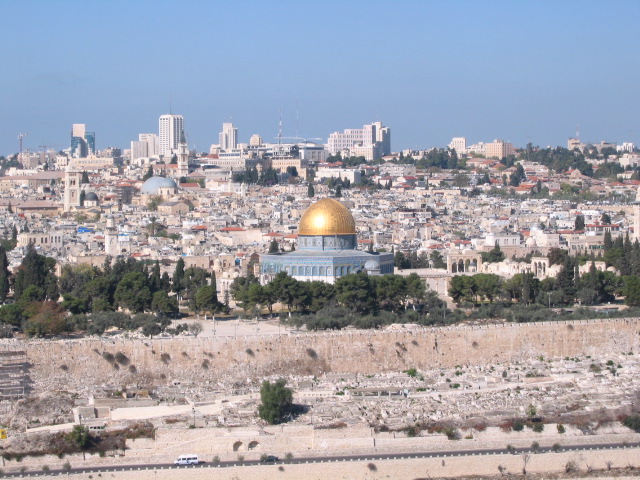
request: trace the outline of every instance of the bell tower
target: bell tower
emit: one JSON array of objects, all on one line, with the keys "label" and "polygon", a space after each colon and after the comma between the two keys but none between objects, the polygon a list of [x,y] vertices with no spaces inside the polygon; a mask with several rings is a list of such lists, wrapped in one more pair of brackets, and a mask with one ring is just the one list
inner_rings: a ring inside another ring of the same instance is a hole
[{"label": "bell tower", "polygon": [[80,198],[82,173],[68,166],[65,172],[64,183],[65,187],[64,196],[64,211],[66,212],[70,211],[72,207],[80,207]]},{"label": "bell tower", "polygon": [[188,156],[189,156],[188,150],[188,146],[184,134],[183,129],[181,132],[180,141],[178,145],[177,162],[176,177],[177,179],[188,176],[189,172]]}]

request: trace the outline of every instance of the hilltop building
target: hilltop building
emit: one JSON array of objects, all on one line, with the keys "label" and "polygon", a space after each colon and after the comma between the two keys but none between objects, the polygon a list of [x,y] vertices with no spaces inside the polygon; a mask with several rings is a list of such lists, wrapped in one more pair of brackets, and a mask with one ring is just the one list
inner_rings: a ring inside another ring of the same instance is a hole
[{"label": "hilltop building", "polygon": [[349,210],[337,200],[325,198],[311,205],[303,214],[299,224],[297,250],[292,252],[263,255],[261,259],[260,272],[261,283],[268,283],[280,272],[285,272],[296,280],[307,281],[321,281],[333,284],[339,277],[364,271],[372,275],[390,274],[394,272],[394,263],[393,254],[387,253],[357,251],[357,237],[354,218]]}]

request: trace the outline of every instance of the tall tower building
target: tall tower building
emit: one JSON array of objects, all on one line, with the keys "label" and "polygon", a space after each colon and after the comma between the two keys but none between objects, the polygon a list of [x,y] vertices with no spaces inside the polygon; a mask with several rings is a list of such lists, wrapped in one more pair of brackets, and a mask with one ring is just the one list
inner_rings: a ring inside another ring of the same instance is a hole
[{"label": "tall tower building", "polygon": [[186,177],[189,173],[188,157],[189,156],[187,143],[183,132],[181,132],[180,141],[178,146],[177,161],[176,178]]},{"label": "tall tower building", "polygon": [[633,235],[633,239],[640,241],[640,188],[638,188],[636,196],[636,200],[633,204],[633,224],[634,230]]},{"label": "tall tower building", "polygon": [[219,146],[222,151],[228,151],[232,150],[237,149],[238,142],[237,135],[237,128],[234,127],[232,123],[223,123],[223,127],[222,131],[219,135]]},{"label": "tall tower building", "polygon": [[64,211],[66,212],[70,211],[72,207],[80,207],[81,180],[82,178],[82,173],[68,166],[65,172],[64,183],[65,187],[64,194]]},{"label": "tall tower building", "polygon": [[90,155],[94,155],[96,151],[95,146],[95,132],[86,132],[86,124],[73,124],[72,126],[70,148],[71,146],[71,157],[76,158],[84,158]]},{"label": "tall tower building", "polygon": [[158,143],[160,156],[165,156],[169,157],[176,153],[180,139],[181,132],[184,130],[184,120],[182,115],[167,114],[159,117],[159,138]]}]

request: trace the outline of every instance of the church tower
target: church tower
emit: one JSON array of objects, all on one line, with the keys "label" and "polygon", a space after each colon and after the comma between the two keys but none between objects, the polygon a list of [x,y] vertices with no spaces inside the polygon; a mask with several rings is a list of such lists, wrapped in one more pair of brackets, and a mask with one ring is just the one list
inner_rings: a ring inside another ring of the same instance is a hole
[{"label": "church tower", "polygon": [[81,182],[82,178],[82,173],[71,167],[67,167],[64,178],[65,189],[64,194],[64,211],[66,212],[70,211],[72,207],[79,207],[80,205]]},{"label": "church tower", "polygon": [[189,173],[189,158],[188,146],[184,135],[184,131],[181,131],[180,141],[178,146],[177,161],[176,178],[187,177]]}]

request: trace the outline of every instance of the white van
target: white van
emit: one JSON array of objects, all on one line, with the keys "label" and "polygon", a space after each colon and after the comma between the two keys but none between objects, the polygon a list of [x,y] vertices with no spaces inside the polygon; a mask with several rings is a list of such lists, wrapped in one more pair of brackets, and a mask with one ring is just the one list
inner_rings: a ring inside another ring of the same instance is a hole
[{"label": "white van", "polygon": [[174,461],[175,466],[176,465],[190,465],[195,464],[193,465],[199,464],[199,459],[197,455],[193,454],[185,454],[180,456]]}]

